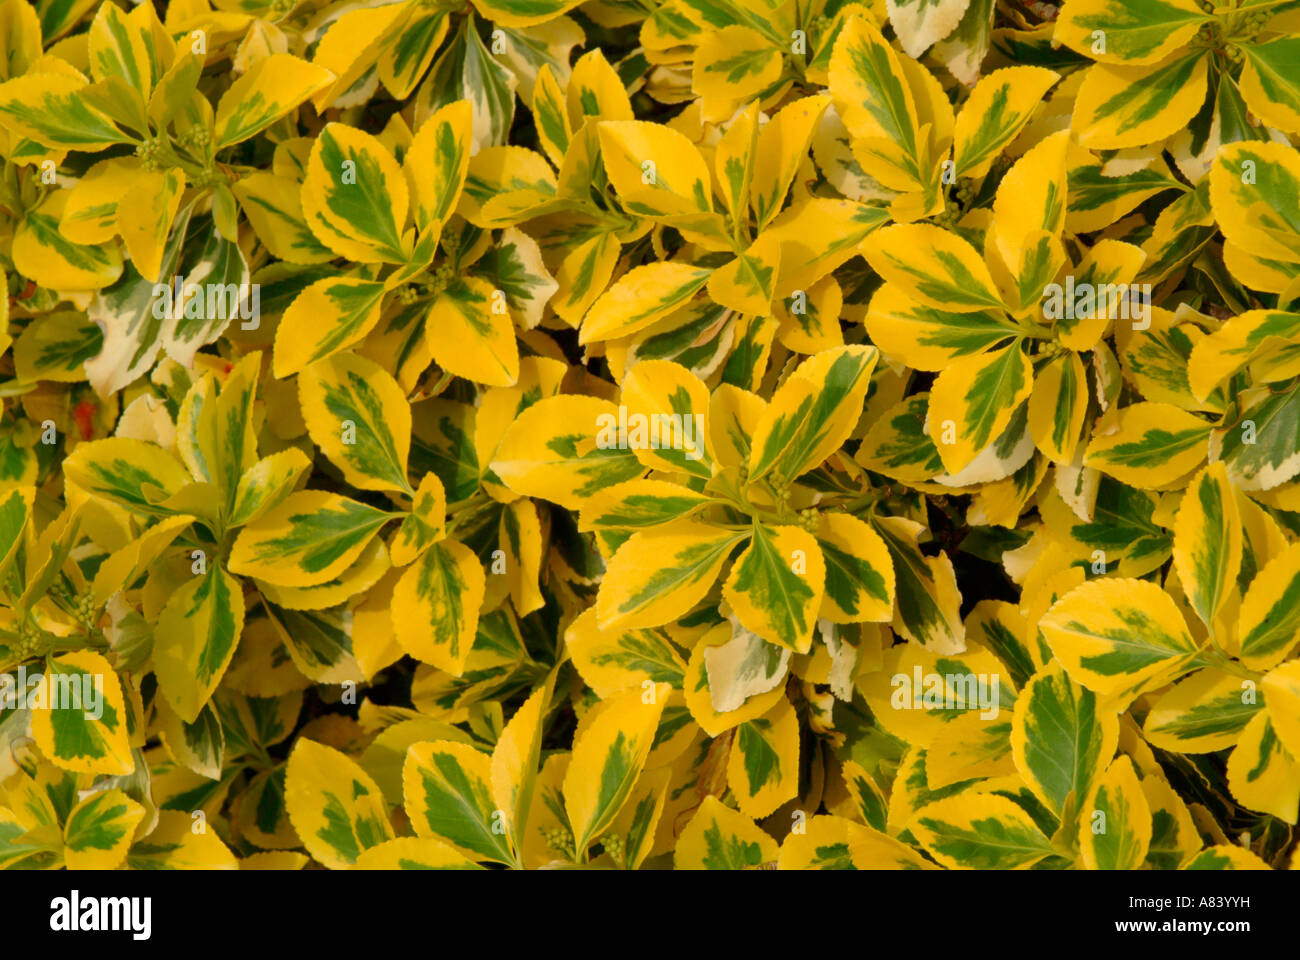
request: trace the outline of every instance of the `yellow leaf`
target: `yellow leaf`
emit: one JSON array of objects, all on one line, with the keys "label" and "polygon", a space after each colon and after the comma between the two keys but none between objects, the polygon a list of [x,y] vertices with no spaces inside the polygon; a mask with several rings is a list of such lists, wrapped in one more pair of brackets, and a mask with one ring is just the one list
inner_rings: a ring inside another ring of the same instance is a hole
[{"label": "yellow leaf", "polygon": [[636,533],[623,544],[609,561],[597,597],[597,620],[601,629],[644,627],[654,627],[674,620],[686,613],[708,593],[735,545],[746,537],[744,532],[715,526],[686,519]]},{"label": "yellow leaf", "polygon": [[1146,859],[1152,838],[1152,814],[1131,759],[1122,755],[1113,762],[1099,781],[1079,815],[1080,852],[1085,866],[1093,870],[1137,870]]},{"label": "yellow leaf", "polygon": [[230,86],[218,101],[215,118],[214,151],[250,138],[302,103],[334,82],[336,78],[330,70],[285,53],[273,53],[259,60]]},{"label": "yellow leaf", "polygon": [[1073,134],[1083,146],[1096,150],[1109,150],[1143,146],[1161,141],[1187,126],[1205,100],[1209,57],[1178,51],[1165,60],[1149,66],[1097,64],[1089,68],[1077,95],[1071,126]]},{"label": "yellow leaf", "polygon": [[1086,451],[1085,464],[1130,485],[1143,489],[1167,489],[1196,468],[1207,457],[1210,424],[1187,412],[1166,403],[1143,402],[1119,409],[1116,432],[1094,436]]},{"label": "yellow leaf", "polygon": [[778,859],[779,851],[776,841],[748,817],[725,806],[715,796],[707,795],[678,837],[674,851],[674,868],[681,870],[735,870],[760,868]]},{"label": "yellow leaf", "polygon": [[710,179],[706,164],[693,144],[681,133],[667,126],[641,121],[603,120],[598,127],[602,156],[608,176],[624,205],[634,214],[655,218],[712,211]]},{"label": "yellow leaf", "polygon": [[38,685],[26,695],[31,717],[31,736],[43,754],[64,769],[113,775],[130,774],[135,766],[128,738],[126,705],[117,673],[102,655],[89,651],[73,651],[50,657]]},{"label": "yellow leaf", "polygon": [[1286,748],[1277,735],[1268,712],[1259,712],[1246,726],[1228,760],[1227,779],[1233,798],[1244,807],[1270,815],[1291,824],[1296,822],[1300,805],[1300,763]]},{"label": "yellow leaf", "polygon": [[340,751],[305,738],[299,738],[289,758],[284,789],[284,802],[294,829],[308,851],[318,862],[332,869],[346,869],[355,865],[362,852],[394,838],[382,794],[372,778],[356,763]]},{"label": "yellow leaf", "polygon": [[800,653],[808,652],[824,591],[827,569],[816,537],[798,526],[777,526],[755,523],[749,547],[737,558],[723,587],[723,596],[745,628],[766,640]]},{"label": "yellow leaf", "polygon": [[572,758],[563,782],[564,803],[580,858],[584,857],[587,847],[609,827],[631,794],[649,753],[670,688],[667,684],[655,684],[644,689],[634,688],[594,708],[598,713],[575,739]]},{"label": "yellow leaf", "polygon": [[1172,598],[1158,586],[1148,581],[1109,578],[1086,582],[1059,599],[1042,619],[1039,625],[1056,658],[1077,682],[1100,694],[1129,700],[1141,690],[1154,688],[1185,671],[1197,648]]},{"label": "yellow leaf", "polygon": [[736,728],[727,767],[728,785],[734,794],[742,813],[757,819],[773,814],[781,805],[798,796],[799,778],[800,728],[793,708],[785,696],[781,696],[767,713],[739,724]]},{"label": "yellow leaf", "polygon": [[515,849],[522,849],[523,831],[534,796],[545,718],[555,676],[554,670],[541,686],[533,692],[505,726],[492,753],[490,771],[493,798],[499,810],[503,811]]},{"label": "yellow leaf", "polygon": [[393,591],[392,618],[397,638],[403,649],[412,656],[457,676],[463,672],[476,634],[480,608],[486,588],[486,578],[479,560],[469,548],[454,540],[443,540],[435,544],[404,572]]}]

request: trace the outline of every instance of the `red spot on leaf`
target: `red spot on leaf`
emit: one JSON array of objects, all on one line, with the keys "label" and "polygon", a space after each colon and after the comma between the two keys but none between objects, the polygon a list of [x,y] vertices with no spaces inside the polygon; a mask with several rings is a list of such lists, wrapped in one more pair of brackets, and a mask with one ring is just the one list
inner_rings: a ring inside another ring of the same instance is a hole
[{"label": "red spot on leaf", "polygon": [[72,411],[76,427],[81,440],[91,440],[94,434],[94,420],[98,405],[88,399],[77,404]]}]

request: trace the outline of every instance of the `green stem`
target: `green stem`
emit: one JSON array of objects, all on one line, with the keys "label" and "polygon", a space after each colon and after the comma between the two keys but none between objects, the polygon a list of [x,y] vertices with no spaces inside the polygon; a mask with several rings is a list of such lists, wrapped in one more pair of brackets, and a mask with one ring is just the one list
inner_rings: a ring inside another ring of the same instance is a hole
[{"label": "green stem", "polygon": [[1230,658],[1225,654],[1216,649],[1207,649],[1202,651],[1202,656],[1214,667],[1232,675],[1257,683],[1263,678],[1263,674],[1249,669],[1242,664]]}]

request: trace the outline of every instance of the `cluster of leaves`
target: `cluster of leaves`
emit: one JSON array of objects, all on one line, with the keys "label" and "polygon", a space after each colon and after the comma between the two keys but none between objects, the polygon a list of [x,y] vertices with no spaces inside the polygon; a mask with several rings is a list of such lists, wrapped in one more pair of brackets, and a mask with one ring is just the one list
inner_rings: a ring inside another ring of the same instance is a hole
[{"label": "cluster of leaves", "polygon": [[1300,41],[1300,0],[517,0],[178,0],[161,6],[89,0],[0,0],[0,257],[9,296],[0,300],[0,673],[0,863],[8,867],[481,867],[1243,869],[1293,866],[1300,787]]}]

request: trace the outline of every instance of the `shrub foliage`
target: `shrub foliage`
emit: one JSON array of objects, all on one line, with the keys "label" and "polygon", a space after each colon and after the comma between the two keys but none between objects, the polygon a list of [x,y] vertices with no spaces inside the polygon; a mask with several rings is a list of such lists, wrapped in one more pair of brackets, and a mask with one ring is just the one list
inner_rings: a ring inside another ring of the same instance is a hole
[{"label": "shrub foliage", "polygon": [[0,1],[0,264],[8,281],[0,336],[0,864],[19,868],[402,867],[1254,869],[1291,866],[1300,790],[1300,62],[1300,0],[859,0],[280,0]]}]

